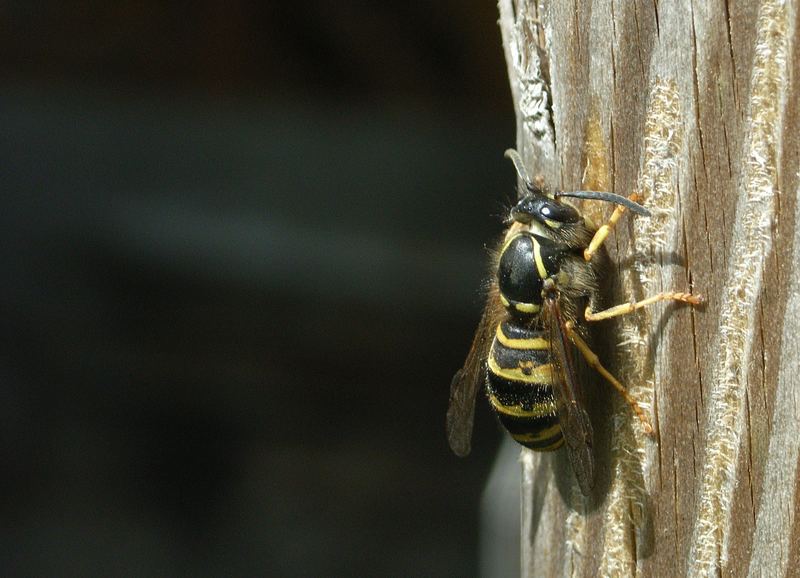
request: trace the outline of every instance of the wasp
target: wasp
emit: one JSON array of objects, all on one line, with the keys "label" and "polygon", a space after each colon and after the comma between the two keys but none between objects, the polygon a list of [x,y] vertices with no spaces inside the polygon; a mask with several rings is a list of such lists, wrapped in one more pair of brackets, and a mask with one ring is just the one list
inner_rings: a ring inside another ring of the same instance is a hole
[{"label": "wasp", "polygon": [[[628,198],[613,193],[590,191],[548,192],[530,179],[519,154],[511,148],[504,154],[513,162],[519,177],[518,203],[510,209],[509,226],[493,264],[495,274],[490,281],[486,306],[465,363],[452,379],[447,420],[448,441],[455,454],[463,457],[470,452],[476,394],[483,382],[491,408],[516,442],[535,451],[553,451],[566,444],[569,460],[583,494],[589,496],[594,484],[593,431],[585,406],[577,366],[580,356],[621,394],[641,422],[646,434],[653,431],[643,410],[622,384],[605,368],[588,344],[588,323],[624,315],[658,301],[676,301],[699,305],[703,297],[680,292],[663,293],[600,311],[598,255],[606,238],[626,210],[645,217],[650,216],[635,194]],[[565,197],[608,202],[617,205],[607,223],[596,229],[573,206],[561,200]]]}]

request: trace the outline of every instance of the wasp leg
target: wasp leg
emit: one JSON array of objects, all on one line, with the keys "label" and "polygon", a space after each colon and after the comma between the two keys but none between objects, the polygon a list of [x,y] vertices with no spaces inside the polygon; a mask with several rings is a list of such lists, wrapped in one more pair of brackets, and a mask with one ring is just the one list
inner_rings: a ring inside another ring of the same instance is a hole
[{"label": "wasp leg", "polygon": [[685,302],[694,305],[700,305],[704,303],[704,299],[701,295],[694,296],[689,293],[677,292],[664,292],[637,302],[632,302],[619,305],[610,308],[596,313],[592,312],[590,306],[585,309],[584,316],[587,321],[598,321],[627,314],[651,304],[661,301],[676,301]]},{"label": "wasp leg", "polygon": [[573,329],[574,325],[570,320],[565,325],[570,339],[584,357],[589,365],[593,368],[616,389],[629,405],[642,424],[644,432],[649,435],[653,433],[653,429],[648,420],[644,411],[636,400],[630,395],[626,389],[600,362],[599,358],[590,348],[586,343]]},{"label": "wasp leg", "polygon": [[[608,222],[602,225],[595,233],[588,246],[584,251],[584,257],[585,261],[589,262],[594,254],[605,241],[609,234],[626,210],[623,205],[617,205]],[[638,202],[640,198],[638,194],[634,193],[628,197],[634,202]]]}]

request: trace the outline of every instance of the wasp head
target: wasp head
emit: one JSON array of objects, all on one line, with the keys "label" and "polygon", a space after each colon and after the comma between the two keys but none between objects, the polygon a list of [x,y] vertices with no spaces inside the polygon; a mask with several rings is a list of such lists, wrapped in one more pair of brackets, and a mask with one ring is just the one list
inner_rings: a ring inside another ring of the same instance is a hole
[{"label": "wasp head", "polygon": [[556,228],[563,224],[570,223],[577,223],[583,220],[581,215],[572,207],[551,198],[538,191],[523,196],[511,210],[511,219],[521,223],[528,224],[535,220],[552,228]]}]

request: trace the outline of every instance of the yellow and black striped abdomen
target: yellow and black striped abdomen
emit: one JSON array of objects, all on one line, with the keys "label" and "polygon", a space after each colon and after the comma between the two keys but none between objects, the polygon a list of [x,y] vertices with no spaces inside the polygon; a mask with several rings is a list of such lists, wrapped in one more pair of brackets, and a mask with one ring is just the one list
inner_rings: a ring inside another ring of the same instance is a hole
[{"label": "yellow and black striped abdomen", "polygon": [[512,317],[498,326],[488,357],[487,382],[487,392],[489,400],[501,423],[518,443],[537,451],[550,451],[561,447],[563,440],[555,405],[552,373],[555,369],[551,362],[549,342],[543,330],[527,328]]}]

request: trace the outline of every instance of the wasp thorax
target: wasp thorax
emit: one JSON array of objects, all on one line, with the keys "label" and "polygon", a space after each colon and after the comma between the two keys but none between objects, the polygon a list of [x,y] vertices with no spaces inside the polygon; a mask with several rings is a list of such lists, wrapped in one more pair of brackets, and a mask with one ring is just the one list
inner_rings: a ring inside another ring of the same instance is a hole
[{"label": "wasp thorax", "polygon": [[522,232],[510,238],[502,248],[497,271],[499,289],[504,306],[515,316],[530,316],[538,314],[542,305],[544,281],[559,273],[560,262],[563,251],[549,239],[527,232]]}]

